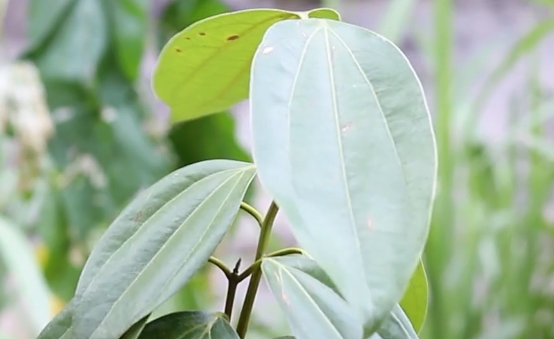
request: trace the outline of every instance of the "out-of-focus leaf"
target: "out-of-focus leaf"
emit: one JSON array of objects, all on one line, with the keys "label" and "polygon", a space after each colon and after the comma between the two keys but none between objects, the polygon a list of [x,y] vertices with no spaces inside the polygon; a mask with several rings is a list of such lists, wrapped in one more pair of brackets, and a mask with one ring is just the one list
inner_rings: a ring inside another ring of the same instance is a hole
[{"label": "out-of-focus leaf", "polygon": [[40,333],[37,339],[72,339],[74,338],[72,330],[72,321],[73,301],[71,301],[63,310],[56,315]]},{"label": "out-of-focus leaf", "polygon": [[28,35],[30,39],[30,44],[31,48],[37,47],[41,43],[48,37],[49,37],[59,24],[65,20],[66,16],[71,10],[71,7],[79,0],[51,0],[47,1],[39,0],[32,0],[29,4],[28,14],[29,18],[28,23]]},{"label": "out-of-focus leaf", "polygon": [[170,297],[206,262],[236,217],[241,202],[247,189],[255,174],[255,168],[252,164],[226,160],[213,160],[192,165],[171,173],[134,199],[106,231],[87,261],[76,290],[76,306],[73,318],[75,336],[93,339],[121,336],[127,329]]},{"label": "out-of-focus leaf", "polygon": [[267,258],[262,261],[262,270],[272,292],[287,317],[292,332],[296,338],[301,339],[322,338],[339,339],[362,338],[362,325],[359,318],[343,299],[329,287],[308,274],[295,268],[281,264],[278,260]]},{"label": "out-of-focus leaf", "polygon": [[411,278],[408,288],[405,292],[400,304],[403,311],[410,320],[415,331],[419,333],[425,321],[428,305],[428,284],[423,262],[420,260],[419,264],[416,269]]},{"label": "out-of-focus leaf", "polygon": [[20,298],[29,317],[30,331],[36,334],[47,324],[50,319],[50,292],[42,275],[38,264],[33,255],[34,251],[31,247],[29,242],[22,232],[7,220],[0,218],[0,258],[7,269],[7,275],[13,279],[14,285],[17,290],[17,297]]},{"label": "out-of-focus leaf", "polygon": [[390,3],[387,10],[386,15],[384,15],[379,30],[380,34],[395,43],[398,43],[401,37],[403,32],[408,26],[406,23],[409,19],[417,2],[414,0],[394,0],[389,2]]},{"label": "out-of-focus leaf", "polygon": [[317,19],[278,22],[267,31],[253,61],[250,99],[253,136],[253,153],[262,185],[268,190],[289,220],[296,239],[326,272],[348,302],[363,319],[366,333],[373,331],[402,297],[417,266],[427,238],[436,177],[436,150],[430,118],[420,82],[404,55],[389,41],[366,29],[336,21]]},{"label": "out-of-focus leaf", "polygon": [[141,58],[144,48],[148,31],[148,17],[149,1],[145,0],[111,0],[107,1],[109,14],[111,15],[116,48],[119,64],[124,73],[131,81],[135,80],[138,74]]},{"label": "out-of-focus leaf", "polygon": [[240,339],[235,331],[227,321],[224,314],[193,311],[173,313],[159,318],[147,324],[140,336],[139,339],[157,339],[161,338],[168,339],[202,339],[206,338],[217,339]]},{"label": "out-of-focus leaf", "polygon": [[[222,14],[202,20],[191,25],[176,35],[166,44],[161,53],[153,77],[153,87],[157,96],[171,108],[173,121],[190,120],[222,111],[242,100],[247,98],[250,73],[250,66],[253,55],[266,30],[276,22],[289,19],[298,19],[302,16],[308,16],[312,13],[300,13],[269,9],[254,9]],[[328,12],[333,13],[332,9],[315,10],[319,17]]]},{"label": "out-of-focus leaf", "polygon": [[41,72],[41,77],[48,80],[54,80],[90,84],[95,77],[98,65],[107,45],[108,37],[107,23],[102,6],[102,2],[97,0],[76,0],[69,13],[47,45],[35,51],[33,57]]},{"label": "out-of-focus leaf", "polygon": [[179,160],[178,166],[181,167],[197,162],[217,158],[222,158],[243,161],[249,161],[250,157],[237,143],[237,139],[235,135],[235,122],[233,118],[229,113],[212,115],[193,120],[180,123],[175,125],[170,132],[169,136]]}]

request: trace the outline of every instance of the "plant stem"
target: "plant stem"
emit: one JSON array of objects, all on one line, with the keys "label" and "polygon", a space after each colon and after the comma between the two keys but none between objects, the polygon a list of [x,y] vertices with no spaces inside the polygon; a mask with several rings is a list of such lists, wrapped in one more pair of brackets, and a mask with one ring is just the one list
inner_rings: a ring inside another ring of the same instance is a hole
[{"label": "plant stem", "polygon": [[[237,332],[240,338],[244,339],[246,334],[256,295],[262,276],[262,270],[258,267],[252,274],[246,294],[237,327]],[[263,221],[258,241],[255,259],[255,262],[261,259],[267,246],[271,234],[271,230],[279,209],[275,202],[272,202]]]},{"label": "plant stem", "polygon": [[250,214],[257,222],[260,227],[262,227],[263,222],[263,218],[262,216],[255,208],[248,204],[244,202],[241,202],[240,208]]},{"label": "plant stem", "polygon": [[232,273],[231,271],[223,262],[213,256],[208,259],[209,264],[210,263],[211,263],[216,266],[224,273],[228,280],[229,279],[230,279],[232,275]]},{"label": "plant stem", "polygon": [[225,305],[225,309],[224,311],[227,316],[229,321],[231,320],[232,312],[238,284],[240,283],[239,276],[239,271],[241,260],[240,258],[236,264],[233,270],[230,274],[228,278],[228,287]]},{"label": "plant stem", "polygon": [[266,256],[267,257],[277,257],[290,255],[295,254],[304,254],[304,252],[302,249],[296,248],[286,248],[271,253]]}]

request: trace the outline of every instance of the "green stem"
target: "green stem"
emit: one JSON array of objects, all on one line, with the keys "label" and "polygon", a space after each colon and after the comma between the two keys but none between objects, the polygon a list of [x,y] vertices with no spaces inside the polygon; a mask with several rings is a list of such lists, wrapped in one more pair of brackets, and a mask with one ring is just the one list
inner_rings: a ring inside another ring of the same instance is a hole
[{"label": "green stem", "polygon": [[229,280],[232,275],[232,272],[223,262],[213,256],[208,259],[208,262],[214,265],[220,269],[225,275]]},{"label": "green stem", "polygon": [[240,267],[241,259],[239,259],[230,275],[228,277],[228,287],[225,305],[225,309],[224,311],[227,316],[229,322],[231,320],[232,312],[238,284],[240,283],[239,276],[238,272]]},{"label": "green stem", "polygon": [[[240,338],[244,339],[246,334],[256,295],[262,276],[262,271],[258,267],[252,274],[246,294],[243,306],[237,326],[237,332]],[[271,235],[271,230],[279,209],[275,202],[272,202],[263,221],[258,241],[255,259],[255,262],[260,260],[263,256]]]},{"label": "green stem", "polygon": [[255,208],[248,204],[244,202],[241,202],[240,208],[250,214],[257,222],[260,227],[262,227],[263,222],[263,218],[262,216]]},{"label": "green stem", "polygon": [[295,254],[304,254],[304,252],[302,249],[296,248],[286,248],[271,253],[265,256],[268,257],[277,257],[290,255]]}]

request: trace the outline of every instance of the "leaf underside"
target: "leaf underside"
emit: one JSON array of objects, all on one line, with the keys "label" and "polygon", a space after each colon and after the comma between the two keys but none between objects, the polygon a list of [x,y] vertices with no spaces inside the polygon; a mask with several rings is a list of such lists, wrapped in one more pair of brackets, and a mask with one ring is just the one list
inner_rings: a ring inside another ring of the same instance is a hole
[{"label": "leaf underside", "polygon": [[268,30],[254,57],[251,82],[251,118],[253,134],[253,154],[261,182],[287,216],[296,239],[328,274],[346,300],[363,320],[366,332],[372,332],[401,298],[417,265],[427,237],[436,176],[436,152],[430,118],[420,82],[404,55],[389,41],[366,29],[336,21],[319,19],[278,22]]}]

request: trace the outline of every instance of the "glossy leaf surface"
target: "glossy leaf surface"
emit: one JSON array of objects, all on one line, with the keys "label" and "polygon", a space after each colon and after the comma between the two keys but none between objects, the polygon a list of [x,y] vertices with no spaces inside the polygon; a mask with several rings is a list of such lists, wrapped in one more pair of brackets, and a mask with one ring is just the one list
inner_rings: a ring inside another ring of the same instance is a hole
[{"label": "glossy leaf surface", "polygon": [[275,23],[283,20],[296,19],[311,13],[318,17],[339,18],[337,13],[328,9],[320,9],[305,13],[301,13],[270,9],[254,9],[221,14],[197,22],[174,36],[162,50],[153,78],[153,88],[158,97],[171,107],[173,121],[194,119],[209,114],[219,112],[248,97],[248,86],[252,58],[266,30]]},{"label": "glossy leaf surface", "polygon": [[262,270],[272,292],[287,317],[293,335],[298,339],[322,338],[339,339],[362,338],[362,327],[355,313],[339,295],[328,286],[306,273],[293,267],[281,264],[278,259],[266,258],[262,264]]},{"label": "glossy leaf surface", "polygon": [[331,20],[308,19],[278,22],[268,30],[254,58],[251,83],[251,114],[253,134],[253,153],[261,181],[291,222],[291,228],[297,240],[327,273],[348,302],[363,319],[366,332],[371,332],[401,298],[417,265],[427,237],[436,176],[436,152],[429,114],[419,80],[404,55],[389,41],[366,29]]},{"label": "glossy leaf surface", "polygon": [[75,298],[78,302],[74,312],[73,323],[75,336],[93,339],[119,337],[130,327],[177,291],[208,259],[236,217],[240,203],[256,172],[253,164],[224,160],[213,160],[191,165],[171,173],[135,198],[112,224],[95,247],[84,269],[78,284]]},{"label": "glossy leaf surface", "polygon": [[166,315],[148,323],[139,337],[139,339],[156,339],[160,338],[169,339],[240,339],[235,331],[225,319],[223,314],[219,313],[197,312],[180,312]]}]

